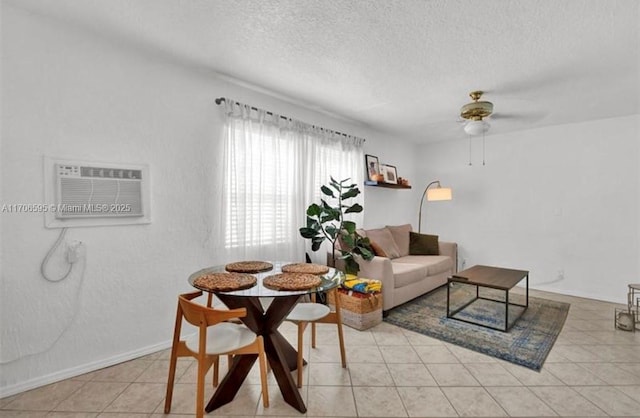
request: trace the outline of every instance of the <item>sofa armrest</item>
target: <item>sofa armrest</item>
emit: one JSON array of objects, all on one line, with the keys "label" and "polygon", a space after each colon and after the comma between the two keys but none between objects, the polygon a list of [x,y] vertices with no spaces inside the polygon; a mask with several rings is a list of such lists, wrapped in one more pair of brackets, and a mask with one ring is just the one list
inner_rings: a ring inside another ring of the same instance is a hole
[{"label": "sofa armrest", "polygon": [[359,277],[378,280],[382,282],[383,309],[386,310],[390,309],[394,306],[394,298],[395,280],[392,268],[392,264],[390,258],[375,256],[370,260],[365,260],[360,257],[356,258],[360,268],[358,275]]},{"label": "sofa armrest", "polygon": [[[391,261],[389,258],[376,256],[370,260],[365,260],[359,256],[355,256],[360,269],[357,277],[380,280],[382,284],[382,292],[383,296],[384,310],[390,309],[394,306],[393,299],[395,284]],[[338,258],[340,254],[338,251],[336,258],[335,268],[344,271],[344,261]],[[332,254],[328,253],[328,261]]]},{"label": "sofa armrest", "polygon": [[457,268],[458,264],[457,255],[457,243],[453,242],[447,242],[439,241],[439,247],[440,255],[448,256],[452,258],[453,262],[453,273],[457,273],[458,269]]}]

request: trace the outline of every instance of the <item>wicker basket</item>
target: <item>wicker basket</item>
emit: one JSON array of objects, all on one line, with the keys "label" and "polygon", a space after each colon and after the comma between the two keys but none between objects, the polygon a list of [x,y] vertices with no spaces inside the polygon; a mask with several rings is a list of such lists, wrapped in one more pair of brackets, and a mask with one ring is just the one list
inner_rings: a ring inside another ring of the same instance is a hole
[{"label": "wicker basket", "polygon": [[[383,306],[381,293],[367,294],[363,294],[342,289],[336,290],[340,298],[342,318],[343,324],[358,330],[364,330],[372,327],[382,322],[382,308]],[[336,292],[329,292],[327,300],[329,305],[333,308],[335,307],[335,296]]]}]

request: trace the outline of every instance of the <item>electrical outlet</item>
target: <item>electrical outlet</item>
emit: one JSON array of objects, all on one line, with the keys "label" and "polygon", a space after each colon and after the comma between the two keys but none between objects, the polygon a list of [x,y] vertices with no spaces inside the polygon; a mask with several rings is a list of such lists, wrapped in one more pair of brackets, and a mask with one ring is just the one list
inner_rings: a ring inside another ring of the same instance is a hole
[{"label": "electrical outlet", "polygon": [[71,264],[75,263],[79,260],[81,255],[80,251],[82,243],[81,241],[72,241],[72,242],[68,244],[67,255],[67,261]]}]

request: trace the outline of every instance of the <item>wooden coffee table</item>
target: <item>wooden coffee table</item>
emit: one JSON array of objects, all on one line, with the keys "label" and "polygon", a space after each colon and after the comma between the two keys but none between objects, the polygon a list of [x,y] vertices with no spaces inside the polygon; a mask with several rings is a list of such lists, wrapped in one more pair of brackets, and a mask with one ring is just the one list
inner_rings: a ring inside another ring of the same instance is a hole
[{"label": "wooden coffee table", "polygon": [[[461,321],[470,323],[492,329],[507,332],[527,308],[529,299],[528,290],[529,272],[527,271],[480,265],[476,265],[468,269],[459,272],[448,278],[447,289],[447,318],[455,319]],[[504,329],[458,317],[455,316],[478,299],[482,299],[504,304],[505,308],[504,315]],[[476,294],[474,298],[452,311],[450,309],[450,289],[453,283],[462,283],[476,286]],[[525,305],[509,302],[509,292],[517,283],[526,278],[526,292]],[[493,299],[480,296],[480,287],[489,288],[504,291],[505,295],[504,300]],[[525,307],[509,325],[509,306]]]}]

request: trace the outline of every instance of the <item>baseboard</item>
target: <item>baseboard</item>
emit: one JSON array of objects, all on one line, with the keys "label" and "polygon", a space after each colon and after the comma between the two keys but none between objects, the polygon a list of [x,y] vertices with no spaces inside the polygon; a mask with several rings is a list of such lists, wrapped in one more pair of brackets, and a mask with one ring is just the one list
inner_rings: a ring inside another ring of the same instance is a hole
[{"label": "baseboard", "polygon": [[127,361],[131,360],[166,349],[171,347],[172,341],[170,340],[161,343],[124,353],[108,358],[63,370],[50,374],[21,382],[17,384],[0,388],[0,398],[11,396],[29,390],[91,372]]},{"label": "baseboard", "polygon": [[626,305],[626,300],[624,300],[626,296],[626,288],[622,291],[620,299],[613,299],[605,296],[599,295],[594,295],[590,293],[572,290],[547,288],[543,286],[539,287],[534,287],[530,286],[530,289],[542,291],[562,295],[575,297],[597,301],[618,304]]}]

